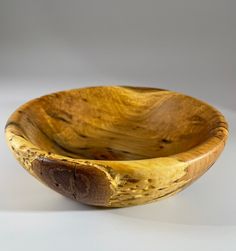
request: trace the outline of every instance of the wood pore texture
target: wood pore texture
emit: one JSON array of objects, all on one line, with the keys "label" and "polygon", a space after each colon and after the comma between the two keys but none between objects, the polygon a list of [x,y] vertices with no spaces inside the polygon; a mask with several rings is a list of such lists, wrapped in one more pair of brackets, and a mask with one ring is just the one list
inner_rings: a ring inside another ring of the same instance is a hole
[{"label": "wood pore texture", "polygon": [[87,204],[108,207],[121,207],[146,203],[174,194],[181,190],[199,177],[214,163],[224,147],[228,133],[227,124],[222,114],[214,108],[207,104],[194,98],[175,92],[152,88],[112,86],[105,87],[90,87],[60,92],[44,96],[26,103],[14,112],[6,124],[6,136],[8,144],[17,159],[26,170],[49,187],[66,196]]}]

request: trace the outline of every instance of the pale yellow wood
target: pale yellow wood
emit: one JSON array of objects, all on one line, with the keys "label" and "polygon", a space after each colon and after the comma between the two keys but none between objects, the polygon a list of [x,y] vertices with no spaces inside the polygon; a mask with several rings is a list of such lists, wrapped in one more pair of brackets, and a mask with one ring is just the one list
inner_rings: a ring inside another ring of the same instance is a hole
[{"label": "pale yellow wood", "polygon": [[8,144],[21,165],[35,177],[56,191],[64,195],[87,204],[109,207],[120,207],[147,203],[174,194],[190,184],[200,176],[212,165],[223,150],[228,134],[228,126],[222,114],[210,105],[191,97],[175,92],[153,88],[149,88],[109,86],[110,87],[95,87],[72,90],[51,94],[31,101],[18,108],[9,119],[6,126],[6,136]]}]

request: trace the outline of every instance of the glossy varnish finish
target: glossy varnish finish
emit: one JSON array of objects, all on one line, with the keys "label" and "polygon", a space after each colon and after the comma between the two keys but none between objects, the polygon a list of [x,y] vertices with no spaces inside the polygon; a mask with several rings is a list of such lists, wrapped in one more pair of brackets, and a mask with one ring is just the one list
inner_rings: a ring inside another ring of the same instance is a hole
[{"label": "glossy varnish finish", "polygon": [[152,88],[141,88],[110,86],[108,87],[93,87],[61,92],[45,96],[31,101],[20,107],[9,119],[6,126],[6,136],[9,145],[19,162],[35,177],[53,189],[62,194],[87,204],[110,207],[120,207],[145,203],[174,194],[182,189],[204,173],[215,161],[223,149],[228,135],[227,124],[222,114],[209,105],[191,97],[175,92]]}]

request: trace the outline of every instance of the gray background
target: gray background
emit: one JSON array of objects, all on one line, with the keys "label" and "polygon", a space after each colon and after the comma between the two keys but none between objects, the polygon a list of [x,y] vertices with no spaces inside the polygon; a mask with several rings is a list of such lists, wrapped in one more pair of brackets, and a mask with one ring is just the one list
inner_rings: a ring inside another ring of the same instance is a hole
[{"label": "gray background", "polygon": [[236,90],[236,0],[230,0],[119,0],[84,0],[0,0],[0,69],[1,85],[9,90],[20,87],[23,94],[27,88],[34,91],[35,96],[53,91],[90,84],[117,84],[150,85],[181,91],[198,97],[212,103],[216,103],[235,110],[236,104],[235,94]]},{"label": "gray background", "polygon": [[[236,125],[236,0],[158,0],[154,1],[146,0],[93,0],[0,0],[0,161],[0,249],[6,251],[25,251],[80,250],[109,251],[131,250],[140,251],[205,250],[209,251],[236,250],[236,202],[235,198],[236,184],[235,153]],[[214,166],[200,179],[183,192],[157,203],[123,209],[105,210],[89,207],[65,198],[42,185],[29,175],[15,160],[6,145],[4,138],[4,125],[10,114],[20,105],[28,100],[54,91],[91,85],[108,85],[119,84],[153,86],[180,91],[202,99],[214,105],[222,111],[230,124],[231,134],[224,152]]]}]

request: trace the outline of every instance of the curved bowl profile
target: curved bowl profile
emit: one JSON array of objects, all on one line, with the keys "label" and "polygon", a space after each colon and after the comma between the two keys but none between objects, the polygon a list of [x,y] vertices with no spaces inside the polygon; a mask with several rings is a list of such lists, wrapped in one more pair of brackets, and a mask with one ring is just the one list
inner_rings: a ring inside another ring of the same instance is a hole
[{"label": "curved bowl profile", "polygon": [[102,86],[77,89],[50,94],[30,101],[18,108],[11,116],[7,122],[5,131],[8,144],[18,161],[29,173],[54,190],[66,196],[86,204],[108,207],[121,207],[146,203],[174,194],[193,182],[212,166],[222,151],[228,136],[228,126],[222,114],[210,105],[189,96],[171,91],[153,88],[118,86]]}]

